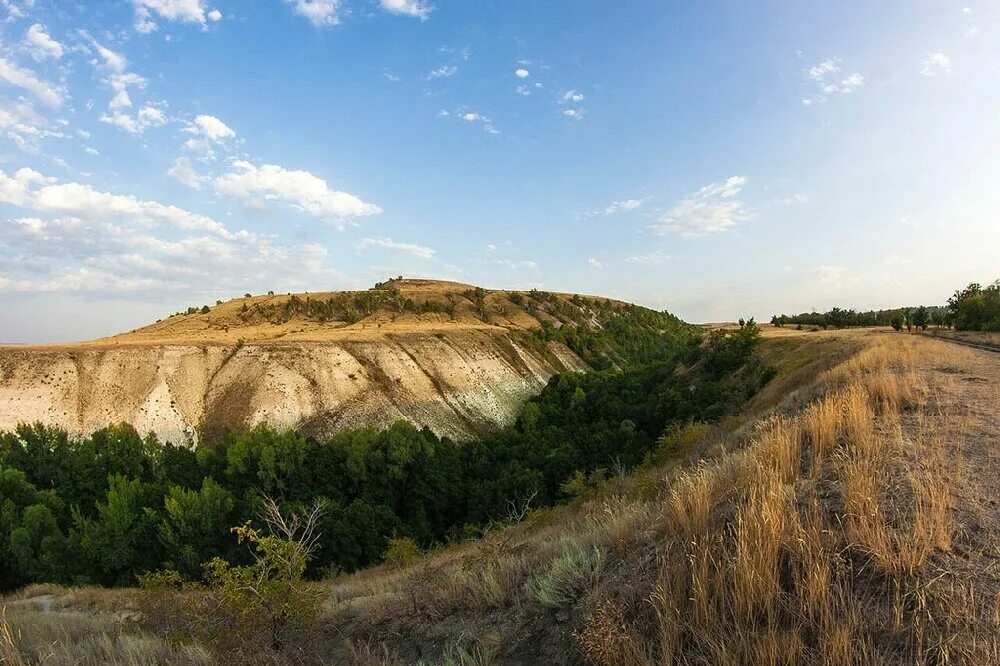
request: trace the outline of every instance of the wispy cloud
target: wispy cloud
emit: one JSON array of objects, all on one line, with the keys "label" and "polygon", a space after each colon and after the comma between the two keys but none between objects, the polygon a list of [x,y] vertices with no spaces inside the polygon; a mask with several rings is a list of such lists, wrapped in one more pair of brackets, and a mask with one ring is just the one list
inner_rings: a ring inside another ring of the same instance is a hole
[{"label": "wispy cloud", "polygon": [[920,72],[923,76],[928,77],[946,76],[951,74],[951,61],[949,57],[939,50],[938,52],[929,54],[922,64]]},{"label": "wispy cloud", "polygon": [[453,65],[443,65],[429,72],[426,77],[429,80],[454,76],[458,71],[458,67]]},{"label": "wispy cloud", "polygon": [[660,235],[673,234],[693,236],[722,232],[742,222],[750,219],[753,215],[738,198],[747,181],[746,176],[732,176],[722,182],[710,184],[685,197],[658,218],[649,228],[652,232]]},{"label": "wispy cloud", "polygon": [[411,243],[398,242],[388,237],[368,237],[362,239],[358,244],[358,248],[363,250],[374,247],[387,250],[397,254],[408,255],[426,259],[434,258],[436,253],[434,249],[429,247]]}]

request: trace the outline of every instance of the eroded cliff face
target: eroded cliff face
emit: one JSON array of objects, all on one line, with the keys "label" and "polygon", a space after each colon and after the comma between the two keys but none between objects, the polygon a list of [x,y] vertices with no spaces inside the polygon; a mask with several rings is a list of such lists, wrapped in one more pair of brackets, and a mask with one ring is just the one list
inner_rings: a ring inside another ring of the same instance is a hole
[{"label": "eroded cliff face", "polygon": [[115,345],[73,348],[0,348],[0,429],[11,429],[21,422],[40,422],[84,434],[111,423],[128,422],[142,433],[151,431],[169,442],[196,441],[197,433],[248,428],[263,421],[277,428],[292,428],[321,437],[343,427],[386,426],[402,418],[458,440],[468,439],[512,422],[525,399],[539,392],[552,374],[562,370],[585,370],[583,362],[565,347],[553,345],[547,355],[523,347],[505,333],[492,331],[456,331],[447,333],[386,334],[375,339],[320,342],[272,342],[238,345]]}]

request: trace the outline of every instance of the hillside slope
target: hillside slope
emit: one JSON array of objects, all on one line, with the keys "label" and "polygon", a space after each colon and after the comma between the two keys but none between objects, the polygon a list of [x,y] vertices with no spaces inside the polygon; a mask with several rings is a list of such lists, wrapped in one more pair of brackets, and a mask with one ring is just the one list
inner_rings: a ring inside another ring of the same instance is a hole
[{"label": "hillside slope", "polygon": [[765,351],[780,373],[742,414],[715,426],[695,424],[665,437],[656,462],[632,476],[613,476],[564,506],[527,512],[517,524],[500,523],[482,537],[356,573],[313,583],[310,591],[325,600],[320,617],[278,652],[253,641],[213,654],[211,644],[175,640],[191,627],[178,621],[178,611],[201,599],[193,590],[176,592],[34,586],[4,600],[6,620],[0,618],[0,656],[12,663],[35,663],[44,653],[55,663],[101,663],[129,655],[135,663],[337,663],[370,664],[450,663],[657,664],[829,664],[998,663],[1000,603],[996,446],[999,356],[914,336],[856,331],[787,337],[768,341]]},{"label": "hillside slope", "polygon": [[[548,293],[491,291],[451,282],[395,279],[368,291],[246,297],[207,307],[195,307],[140,329],[108,338],[69,345],[0,347],[0,429],[13,429],[18,423],[37,421],[82,434],[111,423],[126,422],[174,442],[194,438],[198,433],[245,428],[262,422],[324,436],[340,427],[386,426],[402,418],[453,438],[465,439],[510,423],[523,400],[540,390],[551,375],[564,370],[585,370],[589,363],[547,331],[597,330],[634,306],[608,300]],[[578,347],[594,361],[593,349]],[[670,317],[670,326],[685,325]]]}]

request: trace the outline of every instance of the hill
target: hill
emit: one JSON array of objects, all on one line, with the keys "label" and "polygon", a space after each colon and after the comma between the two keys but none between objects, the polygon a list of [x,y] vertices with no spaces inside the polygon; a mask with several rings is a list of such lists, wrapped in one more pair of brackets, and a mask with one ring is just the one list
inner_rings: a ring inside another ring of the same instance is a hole
[{"label": "hill", "polygon": [[426,553],[392,543],[382,566],[350,574],[334,573],[301,589],[300,603],[313,603],[316,614],[280,627],[285,640],[275,642],[258,615],[212,615],[220,593],[151,579],[143,591],[34,586],[5,599],[6,623],[0,623],[0,653],[13,664],[47,655],[57,663],[86,663],[130,659],[135,663],[331,663],[777,664],[996,663],[998,659],[998,528],[996,441],[1000,431],[994,386],[1000,378],[1000,356],[936,340],[882,331],[786,334],[764,342],[761,352],[779,373],[738,412],[720,421],[669,428],[644,466],[573,486],[570,502],[533,511],[529,497],[512,497],[511,512],[483,532]]},{"label": "hill", "polygon": [[613,300],[537,291],[516,292],[489,290],[453,282],[395,279],[365,291],[246,296],[211,306],[194,307],[139,329],[106,338],[74,344],[0,347],[0,428],[12,428],[19,422],[41,422],[83,434],[112,423],[124,422],[172,441],[196,440],[198,434],[244,429],[261,422],[323,436],[343,427],[386,426],[402,418],[456,439],[466,439],[509,423],[525,398],[538,392],[554,372],[623,365],[661,344],[670,344],[690,334],[690,328],[672,316]]}]

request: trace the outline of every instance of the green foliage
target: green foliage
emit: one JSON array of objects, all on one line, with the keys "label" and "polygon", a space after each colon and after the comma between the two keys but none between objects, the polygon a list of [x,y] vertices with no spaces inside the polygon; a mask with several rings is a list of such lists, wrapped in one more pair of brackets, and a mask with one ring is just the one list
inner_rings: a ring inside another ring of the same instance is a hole
[{"label": "green foliage", "polygon": [[217,557],[207,563],[206,568],[210,586],[217,592],[222,603],[223,611],[236,620],[228,627],[237,637],[248,637],[263,634],[269,637],[269,647],[279,651],[285,643],[288,633],[294,626],[311,623],[319,614],[323,597],[309,589],[303,579],[311,552],[309,541],[313,535],[283,535],[261,532],[248,523],[233,529],[240,543],[248,543],[252,549],[253,563],[243,566],[235,566]]},{"label": "green foliage", "polygon": [[[913,308],[902,308],[882,310],[859,311],[854,309],[844,309],[836,307],[824,313],[817,312],[803,313],[796,315],[774,315],[770,322],[778,327],[787,325],[810,326],[825,328],[840,328],[882,326],[892,326],[894,321],[899,321],[901,329],[904,326]],[[929,307],[921,306],[925,310],[928,323],[935,319],[939,325],[947,325],[947,309],[940,306]]]},{"label": "green foliage", "polygon": [[948,311],[956,330],[985,331],[1000,331],[1000,279],[987,286],[983,287],[977,283],[972,283],[962,290],[956,291],[947,303]]},{"label": "green foliage", "polygon": [[389,540],[388,545],[382,558],[385,563],[391,567],[396,568],[403,568],[412,564],[420,556],[420,548],[413,539],[406,537],[400,538],[393,538]]},{"label": "green foliage", "polygon": [[158,527],[158,536],[165,551],[171,557],[164,565],[175,569],[187,579],[194,579],[200,575],[203,563],[217,557],[224,557],[232,551],[232,544],[227,534],[227,527],[232,523],[234,504],[231,494],[210,477],[203,479],[202,487],[199,491],[187,490],[178,486],[171,487],[164,501],[164,511]]}]

